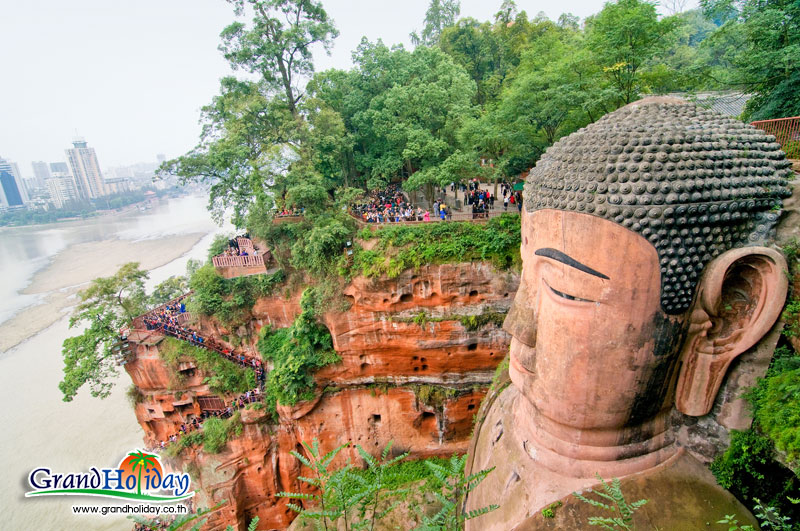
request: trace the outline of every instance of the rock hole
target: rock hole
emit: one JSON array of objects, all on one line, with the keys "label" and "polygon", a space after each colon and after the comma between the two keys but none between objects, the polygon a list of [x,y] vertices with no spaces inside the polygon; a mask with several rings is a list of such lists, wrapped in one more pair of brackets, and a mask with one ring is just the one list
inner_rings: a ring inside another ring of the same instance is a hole
[{"label": "rock hole", "polygon": [[387,299],[383,299],[383,303],[386,304],[390,301]]},{"label": "rock hole", "polygon": [[351,295],[345,295],[346,298],[349,303],[353,304],[355,303],[355,297]]},{"label": "rock hole", "polygon": [[414,372],[418,372],[419,371],[419,367],[414,367],[413,370]]},{"label": "rock hole", "polygon": [[426,358],[424,357],[423,357],[419,360],[424,363],[426,362]]},{"label": "rock hole", "polygon": [[474,410],[475,408],[475,404],[469,404],[467,408],[468,411]]},{"label": "rock hole", "polygon": [[422,370],[424,371],[428,369],[428,365],[422,365]]},{"label": "rock hole", "polygon": [[413,295],[409,293],[408,293],[401,295],[401,296],[399,300],[402,303],[409,302],[413,300]]},{"label": "rock hole", "polygon": [[477,350],[477,343],[471,343],[467,346],[467,350],[469,351],[473,351]]},{"label": "rock hole", "polygon": [[469,296],[472,297],[476,297],[478,295],[478,291],[477,290],[473,290],[469,292]]},{"label": "rock hole", "polygon": [[368,363],[362,363],[361,365],[360,363],[360,368],[362,371],[366,369],[369,365]]},{"label": "rock hole", "polygon": [[377,424],[381,422],[381,415],[379,414],[372,414],[370,417],[370,422],[374,424]]},{"label": "rock hole", "polygon": [[415,361],[419,359],[419,357],[417,356],[413,356],[412,359],[413,360]]},{"label": "rock hole", "polygon": [[489,353],[490,357],[493,357],[494,355],[494,353],[492,352]]},{"label": "rock hole", "polygon": [[508,293],[504,293],[503,296],[504,298],[508,298],[509,293],[508,295]]},{"label": "rock hole", "polygon": [[422,413],[422,417],[423,421],[427,419],[430,419],[435,418],[435,413],[426,411],[423,411]]}]

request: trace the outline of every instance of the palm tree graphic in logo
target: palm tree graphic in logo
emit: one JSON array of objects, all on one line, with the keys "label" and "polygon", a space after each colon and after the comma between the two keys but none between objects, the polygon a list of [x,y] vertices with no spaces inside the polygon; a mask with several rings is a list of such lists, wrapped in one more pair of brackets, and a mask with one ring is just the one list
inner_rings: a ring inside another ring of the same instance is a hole
[{"label": "palm tree graphic in logo", "polygon": [[161,468],[156,455],[145,453],[141,451],[128,453],[128,457],[121,463],[121,468],[128,465],[133,473],[138,473],[137,478],[137,494],[141,494],[141,485],[142,487],[141,476],[144,469],[145,472],[149,468],[158,468],[160,473]]}]

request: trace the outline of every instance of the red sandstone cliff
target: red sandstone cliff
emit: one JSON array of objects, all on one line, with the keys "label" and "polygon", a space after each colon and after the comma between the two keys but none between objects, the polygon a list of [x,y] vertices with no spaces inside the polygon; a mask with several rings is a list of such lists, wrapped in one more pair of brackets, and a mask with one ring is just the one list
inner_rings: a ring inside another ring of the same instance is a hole
[{"label": "red sandstone cliff", "polygon": [[[474,418],[496,366],[507,352],[509,338],[493,320],[471,331],[461,323],[464,317],[506,313],[519,283],[517,274],[497,271],[485,263],[466,263],[423,267],[416,272],[408,271],[393,279],[355,278],[343,291],[351,307],[345,312],[327,312],[323,318],[342,361],[316,373],[318,399],[291,408],[279,407],[280,421],[272,424],[264,410],[243,410],[243,434],[228,443],[222,452],[213,456],[197,447],[184,450],[174,463],[191,472],[198,495],[194,506],[212,506],[224,499],[228,501],[210,517],[205,529],[221,529],[230,524],[243,528],[255,515],[260,518],[259,529],[284,529],[295,516],[283,500],[273,497],[276,492],[301,490],[299,463],[289,452],[300,448],[300,442],[319,438],[323,452],[346,442],[380,450],[391,440],[397,452],[410,451],[414,458],[466,451]],[[188,419],[201,412],[201,402],[213,394],[203,382],[206,375],[190,362],[180,364],[177,374],[162,361],[158,353],[158,336],[138,342],[135,357],[125,368],[145,398],[135,411],[149,441],[164,439]],[[236,339],[253,351],[258,329],[268,324],[277,327],[288,326],[299,312],[299,293],[292,298],[272,297],[260,299],[252,310],[252,321],[236,330],[225,330],[211,320],[202,320],[196,326],[221,341]],[[357,453],[351,451],[340,454],[358,464]]]}]

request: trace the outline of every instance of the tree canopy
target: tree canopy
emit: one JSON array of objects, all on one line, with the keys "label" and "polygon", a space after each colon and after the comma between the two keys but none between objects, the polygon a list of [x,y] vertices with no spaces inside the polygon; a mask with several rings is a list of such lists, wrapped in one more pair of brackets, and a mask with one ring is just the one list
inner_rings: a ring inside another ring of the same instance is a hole
[{"label": "tree canopy", "polygon": [[113,385],[113,379],[118,373],[118,358],[113,348],[119,340],[120,330],[146,309],[147,298],[144,283],[148,275],[139,269],[139,263],[124,264],[113,276],[95,279],[88,288],[79,294],[80,302],[70,319],[70,328],[85,326],[83,333],[66,339],[63,343],[62,352],[64,359],[64,379],[58,384],[65,401],[71,401],[83,385],[88,384],[92,396],[104,398],[109,394]]}]

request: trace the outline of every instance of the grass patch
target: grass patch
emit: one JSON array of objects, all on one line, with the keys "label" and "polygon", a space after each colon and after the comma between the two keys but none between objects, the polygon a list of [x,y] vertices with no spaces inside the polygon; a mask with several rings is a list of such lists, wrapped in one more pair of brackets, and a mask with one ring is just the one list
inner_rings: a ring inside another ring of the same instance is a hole
[{"label": "grass patch", "polygon": [[520,216],[504,215],[485,224],[465,223],[437,223],[418,225],[382,225],[373,232],[367,229],[361,231],[360,237],[365,240],[377,238],[378,242],[372,250],[357,249],[354,255],[353,269],[367,277],[374,277],[385,275],[390,278],[396,277],[404,270],[430,264],[477,261],[491,261],[498,269],[521,268],[520,249]]},{"label": "grass patch", "polygon": [[501,327],[508,312],[499,312],[487,311],[477,315],[466,315],[450,314],[439,317],[431,317],[425,311],[421,311],[413,317],[407,318],[394,318],[392,321],[417,324],[424,329],[428,323],[450,321],[459,321],[465,329],[469,331],[476,331],[488,325],[493,325],[497,327]]}]

